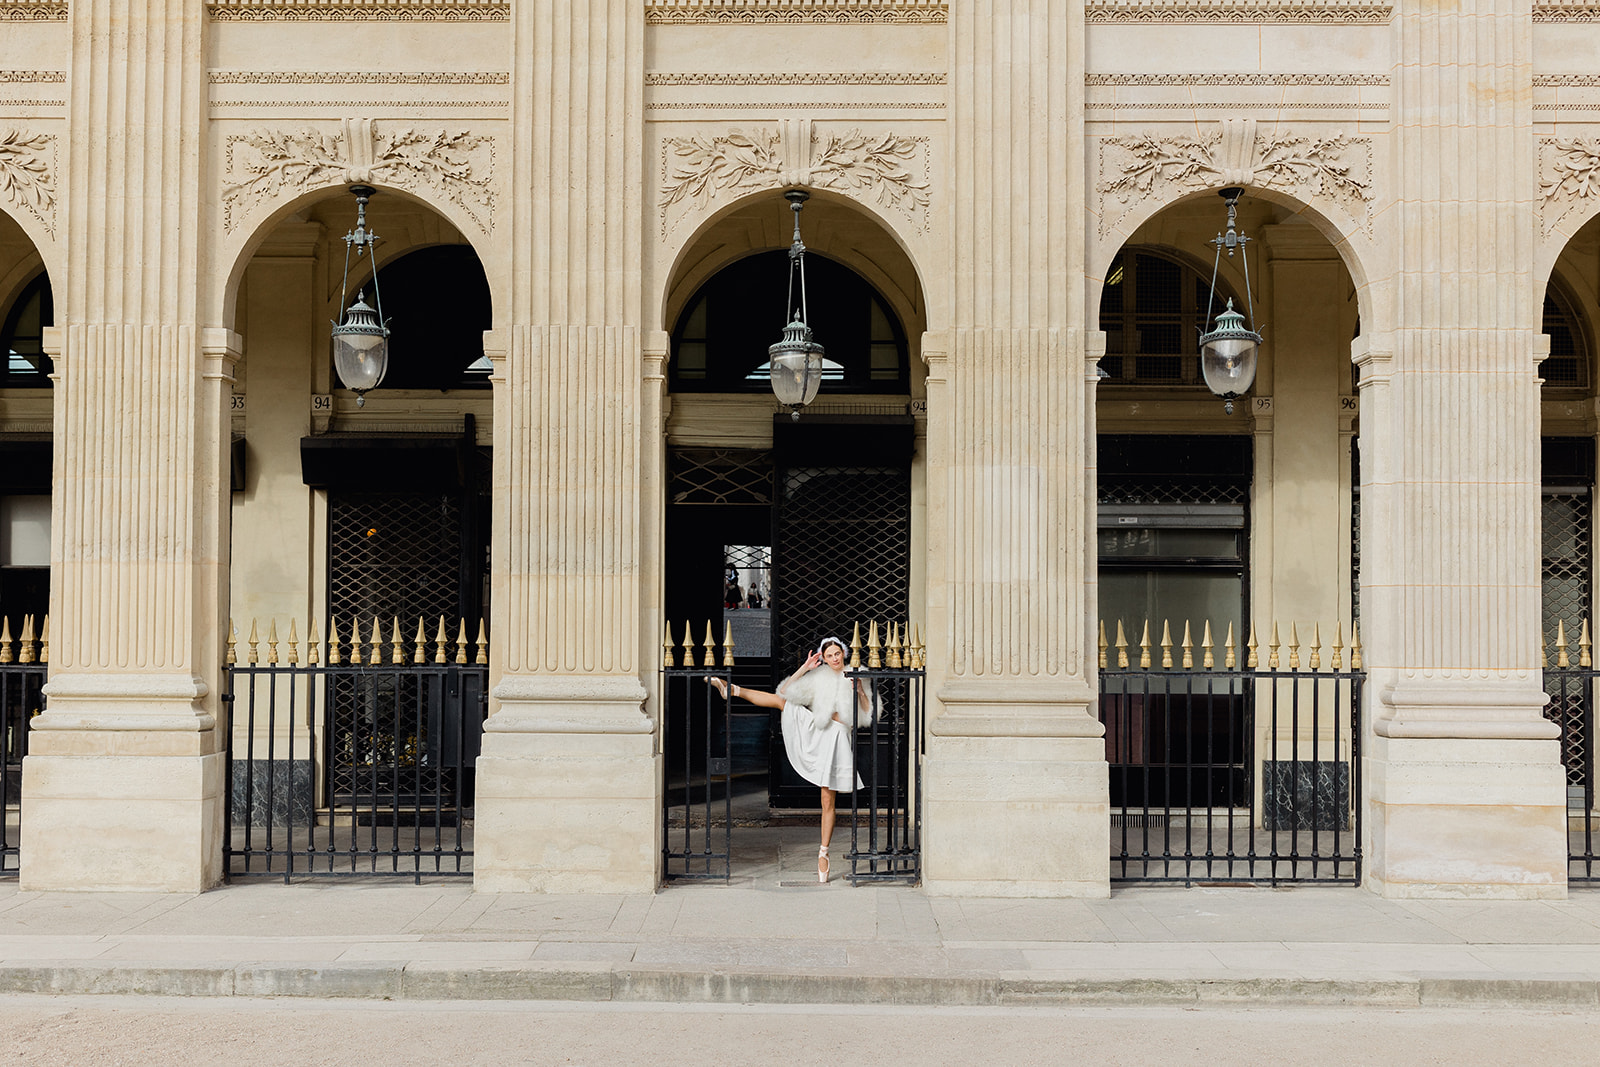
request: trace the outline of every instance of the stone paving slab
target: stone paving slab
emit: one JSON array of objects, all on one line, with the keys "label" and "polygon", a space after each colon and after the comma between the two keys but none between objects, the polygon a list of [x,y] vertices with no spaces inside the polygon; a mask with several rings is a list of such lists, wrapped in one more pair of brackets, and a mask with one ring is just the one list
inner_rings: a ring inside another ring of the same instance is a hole
[{"label": "stone paving slab", "polygon": [[587,1000],[959,1005],[1292,1003],[1302,1005],[1439,1006],[1535,1006],[1600,1012],[1600,892],[1581,889],[1559,902],[1387,901],[1353,888],[1128,888],[1100,901],[930,898],[917,889],[897,886],[788,890],[770,882],[669,887],[651,895],[477,894],[464,883],[415,886],[362,882],[309,884],[242,883],[204,894],[27,893],[0,881],[0,992],[459,999]]}]

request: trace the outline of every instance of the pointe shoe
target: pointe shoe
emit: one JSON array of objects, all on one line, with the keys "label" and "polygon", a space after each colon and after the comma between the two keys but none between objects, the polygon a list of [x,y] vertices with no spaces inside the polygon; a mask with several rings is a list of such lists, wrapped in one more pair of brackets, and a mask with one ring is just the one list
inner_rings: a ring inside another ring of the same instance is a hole
[{"label": "pointe shoe", "polygon": [[[719,677],[707,675],[704,680],[715,688],[725,701],[729,695],[729,684]],[[733,696],[739,695],[739,686],[731,686]]]},{"label": "pointe shoe", "polygon": [[827,845],[823,845],[819,847],[818,859],[818,872],[819,884],[828,884],[830,877],[830,865],[828,855],[829,850]]}]

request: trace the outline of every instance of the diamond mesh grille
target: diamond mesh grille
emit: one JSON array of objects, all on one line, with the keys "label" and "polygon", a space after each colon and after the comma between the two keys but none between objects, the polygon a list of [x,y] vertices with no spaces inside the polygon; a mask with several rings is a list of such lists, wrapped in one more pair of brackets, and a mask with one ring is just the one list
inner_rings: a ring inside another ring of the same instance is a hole
[{"label": "diamond mesh grille", "polygon": [[669,452],[670,502],[676,504],[739,504],[772,505],[773,456],[767,451],[720,449],[679,449]]},{"label": "diamond mesh grille", "polygon": [[849,641],[849,625],[861,620],[903,621],[908,613],[910,569],[910,472],[904,467],[862,467],[794,467],[781,472],[773,563],[775,670],[786,674],[818,638],[831,635]]},{"label": "diamond mesh grille", "polygon": [[1201,482],[1161,479],[1135,480],[1116,480],[1102,479],[1099,488],[1099,504],[1243,504],[1248,502],[1249,485],[1220,483],[1216,481]]},{"label": "diamond mesh grille", "polygon": [[[1591,618],[1591,497],[1586,493],[1547,493],[1542,500],[1541,531],[1542,553],[1542,626],[1550,664],[1556,664],[1555,646],[1558,621],[1565,621],[1574,664],[1581,620]],[[1591,695],[1587,685],[1571,686],[1552,686],[1551,702],[1546,705],[1546,715],[1561,726],[1563,760],[1570,784],[1584,785],[1591,742],[1589,732]]]}]

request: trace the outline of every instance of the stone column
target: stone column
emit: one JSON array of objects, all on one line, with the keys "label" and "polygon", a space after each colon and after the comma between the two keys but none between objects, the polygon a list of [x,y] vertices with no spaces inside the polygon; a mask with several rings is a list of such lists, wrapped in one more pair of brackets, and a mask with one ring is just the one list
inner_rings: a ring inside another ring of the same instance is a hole
[{"label": "stone column", "polygon": [[1361,370],[1363,620],[1369,676],[1364,762],[1366,881],[1387,896],[1561,897],[1565,895],[1565,794],[1555,725],[1544,719],[1539,656],[1539,418],[1535,347],[1541,320],[1527,266],[1533,259],[1536,177],[1532,123],[1531,11],[1527,0],[1473,0],[1448,8],[1404,0],[1394,18],[1394,201],[1385,214],[1393,275],[1370,288],[1392,296],[1392,331],[1378,324],[1354,346]]},{"label": "stone column", "polygon": [[1082,7],[1062,0],[974,0],[951,8],[951,117],[954,257],[948,332],[929,339],[929,578],[930,682],[935,699],[925,773],[927,886],[936,893],[1106,896],[1109,890],[1108,774],[1101,726],[1091,712],[1096,689],[1085,595],[1094,585],[1086,563],[1086,450],[1092,426],[1084,420],[1083,223],[1071,177],[1085,174],[1081,125],[1083,40]]},{"label": "stone column", "polygon": [[22,843],[22,884],[26,888],[201,890],[221,878],[223,758],[218,695],[228,535],[226,409],[238,336],[197,322],[204,112],[203,5],[196,0],[84,0],[73,7],[66,208],[68,257],[56,307],[63,348],[57,367],[52,545],[52,668],[46,713],[37,720],[23,774],[28,815]]},{"label": "stone column", "polygon": [[491,646],[497,680],[477,772],[475,885],[486,890],[648,891],[658,883],[661,784],[654,726],[643,710],[640,621],[640,458],[643,67],[643,8],[633,0],[531,0],[514,6],[514,185],[529,192],[517,198],[512,237],[514,273],[508,349],[496,383]]}]

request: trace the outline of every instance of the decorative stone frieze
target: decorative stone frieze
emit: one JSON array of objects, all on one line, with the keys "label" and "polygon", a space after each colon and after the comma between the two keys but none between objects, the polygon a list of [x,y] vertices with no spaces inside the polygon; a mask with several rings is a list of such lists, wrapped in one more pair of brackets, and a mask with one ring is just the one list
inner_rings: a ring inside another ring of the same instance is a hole
[{"label": "decorative stone frieze", "polygon": [[258,130],[228,137],[223,196],[225,228],[229,232],[266,202],[287,192],[326,185],[378,181],[421,192],[437,192],[466,212],[486,235],[493,232],[495,196],[493,187],[494,139],[467,131],[422,131],[406,124],[377,124],[367,119],[346,119],[337,133],[311,128]]},{"label": "decorative stone frieze", "polygon": [[1085,22],[1092,23],[1241,23],[1381,24],[1389,22],[1392,12],[1392,5],[1364,0],[1332,0],[1328,2],[1306,2],[1300,0],[1222,0],[1187,2],[1181,0],[1121,0],[1111,3],[1090,3],[1085,7]]},{"label": "decorative stone frieze", "polygon": [[1581,206],[1584,215],[1592,214],[1600,203],[1600,139],[1575,137],[1548,137],[1539,139],[1540,184],[1538,210],[1542,233],[1547,235],[1571,212]]},{"label": "decorative stone frieze", "polygon": [[1092,73],[1085,76],[1085,85],[1090,87],[1111,86],[1365,86],[1381,87],[1390,85],[1390,77],[1385,73],[1353,72],[1273,72],[1246,71],[1242,72],[1176,72]]},{"label": "decorative stone frieze", "polygon": [[0,83],[19,84],[64,84],[66,80],[66,72],[62,70],[0,70]]},{"label": "decorative stone frieze", "polygon": [[[268,71],[212,70],[207,73],[209,84],[273,85],[508,85],[511,76],[505,71],[467,72],[441,71],[407,72],[389,71]],[[0,81],[5,80],[4,72],[0,72]]]},{"label": "decorative stone frieze", "polygon": [[276,2],[242,2],[238,0],[225,0],[207,5],[207,15],[213,21],[352,21],[509,22],[510,8],[508,3],[491,0],[453,0],[449,2],[406,2],[402,0],[380,0],[376,2],[325,2],[321,0],[280,0]]},{"label": "decorative stone frieze", "polygon": [[843,192],[863,202],[901,214],[926,228],[930,198],[928,138],[855,130],[829,135],[815,130],[810,120],[781,120],[777,126],[751,133],[735,129],[724,135],[670,137],[663,142],[661,220],[663,236],[690,211],[703,211],[718,199],[765,187],[802,185]]},{"label": "decorative stone frieze", "polygon": [[64,2],[59,3],[47,2],[6,2],[0,0],[0,22],[68,21],[69,5]]},{"label": "decorative stone frieze", "polygon": [[1532,21],[1536,23],[1547,22],[1589,22],[1600,21],[1600,3],[1557,3],[1537,4],[1532,7]]},{"label": "decorative stone frieze", "polygon": [[[1299,134],[1276,127],[1269,132],[1258,130],[1255,119],[1229,119],[1201,136],[1164,137],[1148,133],[1101,140],[1100,175],[1096,188],[1101,195],[1101,236],[1114,232],[1131,206],[1158,192],[1166,199],[1174,193],[1232,185],[1251,186],[1281,190],[1308,202],[1334,203],[1364,228],[1370,225],[1368,206],[1373,197],[1371,182],[1371,141],[1337,132],[1328,134]],[[1124,206],[1117,211],[1110,201]]]},{"label": "decorative stone frieze", "polygon": [[915,0],[654,0],[645,6],[646,21],[655,24],[693,23],[785,23],[808,22],[849,23],[945,23],[948,17],[948,4]]},{"label": "decorative stone frieze", "polygon": [[13,128],[0,133],[0,197],[25,211],[39,221],[49,233],[54,234],[57,201],[55,157],[55,137]]},{"label": "decorative stone frieze", "polygon": [[865,72],[839,71],[820,72],[783,71],[779,72],[658,72],[645,75],[645,86],[729,86],[802,85],[943,85],[947,83],[947,74],[937,71],[895,72],[889,71]]}]

